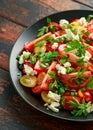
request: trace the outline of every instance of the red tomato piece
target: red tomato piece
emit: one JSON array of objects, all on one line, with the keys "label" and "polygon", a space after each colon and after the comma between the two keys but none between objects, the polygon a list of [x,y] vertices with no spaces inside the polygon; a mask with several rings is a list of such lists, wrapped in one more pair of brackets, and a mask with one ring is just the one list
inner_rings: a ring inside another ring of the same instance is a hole
[{"label": "red tomato piece", "polygon": [[40,61],[38,60],[35,65],[34,67],[34,71],[35,69],[38,73],[45,72],[48,70],[45,68],[40,67]]},{"label": "red tomato piece", "polygon": [[83,92],[83,94],[85,96],[83,96],[86,102],[88,102],[93,100],[91,93],[87,91]]},{"label": "red tomato piece", "polygon": [[75,20],[74,18],[71,22],[71,23],[76,22],[80,19],[77,18]]},{"label": "red tomato piece", "polygon": [[56,61],[53,61],[49,67],[48,71],[43,80],[41,84],[41,85],[33,87],[32,90],[34,93],[39,94],[44,90],[48,90],[48,85],[51,79],[51,78],[48,73],[55,69],[55,67],[57,63]]},{"label": "red tomato piece", "polygon": [[[68,85],[69,88],[78,90],[79,89],[78,84],[74,81],[76,80],[72,80],[75,79],[77,77],[77,73],[72,73],[74,74],[64,74],[62,75],[62,79],[63,83]],[[92,77],[90,76],[92,75],[91,71],[87,71],[82,75],[87,78]],[[89,80],[87,79],[80,85],[80,88],[86,87],[87,83],[88,85]]]}]

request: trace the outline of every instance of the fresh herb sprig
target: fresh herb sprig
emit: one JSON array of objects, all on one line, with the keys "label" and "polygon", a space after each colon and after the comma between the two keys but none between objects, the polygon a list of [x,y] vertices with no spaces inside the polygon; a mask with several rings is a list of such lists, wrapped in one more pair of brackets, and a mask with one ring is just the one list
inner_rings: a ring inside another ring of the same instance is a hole
[{"label": "fresh herb sprig", "polygon": [[48,32],[48,27],[46,26],[44,26],[38,30],[37,38],[38,37],[39,37],[43,35]]},{"label": "fresh herb sprig", "polygon": [[65,52],[67,52],[77,49],[79,57],[80,56],[85,55],[85,48],[83,44],[76,40],[73,41],[68,43],[67,44],[67,49],[66,47]]},{"label": "fresh herb sprig", "polygon": [[50,63],[56,59],[59,55],[60,54],[56,51],[54,52],[49,52],[43,53],[45,54],[39,53],[39,55],[40,61],[46,63]]},{"label": "fresh herb sprig", "polygon": [[76,110],[72,110],[71,113],[72,115],[77,116],[81,116],[82,115],[87,116],[88,114],[88,110],[87,109],[91,106],[91,102],[86,103],[84,99],[83,98],[82,103],[78,103],[80,102],[75,98],[73,96],[74,101],[69,101],[69,102],[71,106],[71,108],[74,108]]}]

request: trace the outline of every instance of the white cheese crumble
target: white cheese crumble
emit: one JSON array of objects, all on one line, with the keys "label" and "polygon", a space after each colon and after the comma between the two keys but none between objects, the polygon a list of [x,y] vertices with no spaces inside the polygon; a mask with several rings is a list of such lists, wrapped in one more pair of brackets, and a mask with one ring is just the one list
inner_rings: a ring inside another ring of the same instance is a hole
[{"label": "white cheese crumble", "polygon": [[65,27],[66,27],[67,23],[68,25],[69,23],[70,22],[64,19],[61,19],[59,22],[60,26]]},{"label": "white cheese crumble", "polygon": [[85,53],[84,59],[85,61],[89,61],[92,57],[92,56],[87,50]]},{"label": "white cheese crumble", "polygon": [[55,112],[59,112],[59,110],[60,109],[56,108],[60,106],[60,103],[56,102],[52,102],[49,106],[48,104],[48,108]]},{"label": "white cheese crumble", "polygon": [[93,33],[90,33],[89,36],[89,38],[93,39]]},{"label": "white cheese crumble", "polygon": [[88,113],[89,113],[93,112],[93,104],[91,104],[87,109]]},{"label": "white cheese crumble", "polygon": [[86,26],[87,25],[87,21],[86,21],[85,17],[81,17],[78,21],[81,26],[84,25],[82,26]]},{"label": "white cheese crumble", "polygon": [[58,43],[56,42],[52,45],[52,49],[56,49],[58,47]]},{"label": "white cheese crumble", "polygon": [[64,67],[66,67],[66,68],[71,66],[71,63],[70,62],[66,62],[65,64],[64,62]]},{"label": "white cheese crumble", "polygon": [[54,101],[59,102],[61,97],[59,97],[61,96],[57,94],[52,92],[53,91],[49,91],[47,97],[48,95],[48,98],[52,99]]},{"label": "white cheese crumble", "polygon": [[24,51],[23,51],[22,55],[21,55],[19,60],[19,64],[23,64],[24,62],[23,56],[24,58],[24,56],[29,57],[29,55],[32,53]]},{"label": "white cheese crumble", "polygon": [[66,68],[62,66],[59,64],[56,65],[56,69],[57,69],[59,74],[66,74]]},{"label": "white cheese crumble", "polygon": [[28,75],[32,75],[32,76],[37,74],[38,73],[34,70],[33,69],[33,68],[25,64],[24,65],[24,69],[26,74]]}]

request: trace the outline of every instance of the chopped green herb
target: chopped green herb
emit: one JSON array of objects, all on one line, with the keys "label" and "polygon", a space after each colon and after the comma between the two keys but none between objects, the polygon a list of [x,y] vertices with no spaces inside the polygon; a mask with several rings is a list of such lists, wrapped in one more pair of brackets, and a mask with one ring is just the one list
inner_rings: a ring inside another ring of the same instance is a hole
[{"label": "chopped green herb", "polygon": [[68,43],[67,44],[67,49],[66,47],[65,52],[67,52],[77,49],[78,51],[78,55],[80,56],[85,55],[85,50],[84,45],[79,42],[79,41],[76,40]]},{"label": "chopped green herb", "polygon": [[20,56],[17,56],[16,59],[18,62],[20,58]]},{"label": "chopped green herb", "polygon": [[55,78],[56,76],[56,72],[55,72],[51,71],[53,72],[48,72],[48,73],[51,78]]},{"label": "chopped green herb", "polygon": [[[74,108],[75,110],[72,110],[71,113],[72,115],[77,116],[83,116],[81,115],[87,116],[88,114],[88,110],[87,109],[91,106],[91,102],[86,103],[84,99],[82,100],[82,104],[79,103],[77,99],[73,97],[74,101],[69,101],[70,105],[71,103],[71,108]],[[77,108],[79,110],[76,110]]]},{"label": "chopped green herb", "polygon": [[52,23],[49,27],[50,30],[53,34],[55,32],[56,26],[57,25],[52,25]]},{"label": "chopped green herb", "polygon": [[47,18],[47,23],[50,24],[51,23],[51,19],[49,18]]},{"label": "chopped green herb", "polygon": [[43,35],[48,32],[48,27],[46,26],[44,26],[38,30],[37,38],[38,37],[39,37]]},{"label": "chopped green herb", "polygon": [[50,63],[56,59],[59,55],[60,54],[56,51],[54,52],[46,52],[41,58],[40,56],[40,60],[41,62]]},{"label": "chopped green herb", "polygon": [[74,72],[74,68],[70,67],[69,66],[66,70],[67,74],[70,73]]},{"label": "chopped green herb", "polygon": [[34,46],[39,47],[45,46],[47,41],[45,40],[43,40],[39,42]]},{"label": "chopped green herb", "polygon": [[87,90],[89,88],[93,88],[93,77],[92,75],[89,79],[89,82],[87,86]]},{"label": "chopped green herb", "polygon": [[36,57],[32,54],[30,54],[30,62],[33,64],[37,63],[36,62]]},{"label": "chopped green herb", "polygon": [[50,65],[47,63],[41,63],[40,66],[42,68],[46,68]]},{"label": "chopped green herb", "polygon": [[49,36],[47,36],[46,39],[48,42],[53,43],[53,37]]},{"label": "chopped green herb", "polygon": [[90,21],[93,17],[93,15],[88,15],[87,20],[86,18],[87,22],[91,22]]},{"label": "chopped green herb", "polygon": [[67,56],[63,56],[63,57],[64,58],[60,59],[59,63],[60,61],[60,64],[63,64],[67,62],[68,60]]},{"label": "chopped green herb", "polygon": [[84,67],[83,66],[86,61],[85,62],[84,58],[79,58],[78,60],[78,64],[79,62],[80,67]]}]

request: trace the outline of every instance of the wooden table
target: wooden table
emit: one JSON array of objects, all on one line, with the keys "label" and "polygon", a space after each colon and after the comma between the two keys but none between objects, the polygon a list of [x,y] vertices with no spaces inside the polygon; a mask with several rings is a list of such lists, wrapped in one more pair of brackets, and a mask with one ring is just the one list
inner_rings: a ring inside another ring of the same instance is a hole
[{"label": "wooden table", "polygon": [[[74,122],[63,120],[57,119],[44,114],[36,110],[23,101],[23,100],[18,94],[12,84],[10,79],[9,72],[9,58],[12,48],[15,43],[16,40],[21,33],[30,25],[47,15],[52,14],[56,12],[61,11],[76,9],[85,9],[92,10],[93,1],[91,0],[84,0],[80,0],[80,3],[78,3],[72,0],[0,0],[0,130],[76,130],[80,129],[85,130],[92,130],[93,128],[93,122],[84,123],[80,122]],[[81,1],[84,3],[82,4],[81,5]],[[87,4],[88,6],[85,5]]]}]

